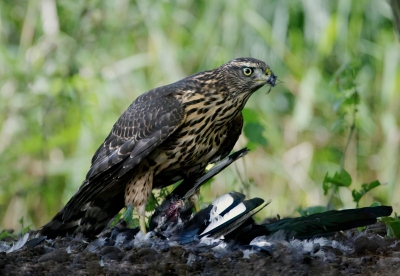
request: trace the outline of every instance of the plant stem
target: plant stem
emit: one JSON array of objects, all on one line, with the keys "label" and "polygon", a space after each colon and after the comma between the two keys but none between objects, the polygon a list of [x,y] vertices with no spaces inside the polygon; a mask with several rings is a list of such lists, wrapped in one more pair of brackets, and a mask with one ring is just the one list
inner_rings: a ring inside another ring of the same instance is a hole
[{"label": "plant stem", "polygon": [[339,171],[343,170],[344,168],[345,158],[351,139],[356,128],[356,115],[357,109],[356,98],[358,95],[356,90],[353,94],[354,99],[353,110],[353,114],[352,123],[350,127],[350,132],[348,136],[346,144],[340,163]]}]

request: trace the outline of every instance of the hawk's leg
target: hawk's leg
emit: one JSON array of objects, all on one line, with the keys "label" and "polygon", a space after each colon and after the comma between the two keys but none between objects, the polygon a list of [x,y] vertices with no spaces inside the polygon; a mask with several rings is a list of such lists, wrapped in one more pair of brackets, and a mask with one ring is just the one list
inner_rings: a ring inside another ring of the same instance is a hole
[{"label": "hawk's leg", "polygon": [[145,210],[147,200],[151,192],[152,187],[153,175],[153,171],[148,171],[146,172],[137,174],[131,181],[127,183],[125,190],[125,204],[128,208],[131,207],[136,207],[139,217],[140,229],[144,234],[146,233]]},{"label": "hawk's leg", "polygon": [[198,189],[191,197],[190,195],[189,201],[192,202],[196,213],[200,211],[199,202],[200,189]]},{"label": "hawk's leg", "polygon": [[138,211],[139,219],[140,230],[141,230],[143,234],[146,234],[147,230],[146,229],[145,212],[145,210],[146,204],[138,206],[137,211]]}]

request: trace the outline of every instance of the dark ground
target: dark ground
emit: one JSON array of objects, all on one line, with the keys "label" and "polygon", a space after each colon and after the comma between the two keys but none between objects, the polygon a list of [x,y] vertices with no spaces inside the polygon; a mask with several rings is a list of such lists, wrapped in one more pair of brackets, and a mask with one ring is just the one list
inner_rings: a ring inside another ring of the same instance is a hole
[{"label": "dark ground", "polygon": [[[400,275],[400,241],[386,238],[384,229],[377,224],[367,228],[361,232],[354,230],[337,233],[334,237],[314,239],[307,242],[302,242],[295,240],[288,242],[276,237],[262,240],[258,245],[264,246],[263,250],[236,249],[232,251],[220,248],[202,247],[194,244],[184,246],[155,237],[148,238],[128,236],[117,238],[112,242],[108,239],[97,240],[90,243],[78,237],[74,238],[58,238],[54,240],[47,240],[32,248],[25,246],[21,249],[10,253],[0,252],[0,275]],[[9,241],[0,243],[3,249],[13,244]]]}]

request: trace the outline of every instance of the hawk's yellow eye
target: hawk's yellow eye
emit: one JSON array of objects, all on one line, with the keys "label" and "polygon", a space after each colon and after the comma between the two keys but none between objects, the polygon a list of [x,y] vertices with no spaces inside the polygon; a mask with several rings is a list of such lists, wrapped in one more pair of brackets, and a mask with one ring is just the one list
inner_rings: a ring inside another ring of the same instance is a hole
[{"label": "hawk's yellow eye", "polygon": [[271,73],[271,71],[268,67],[265,72],[265,75],[269,76]]},{"label": "hawk's yellow eye", "polygon": [[246,67],[241,70],[243,70],[243,74],[246,76],[250,76],[253,72],[253,69],[248,67]]}]

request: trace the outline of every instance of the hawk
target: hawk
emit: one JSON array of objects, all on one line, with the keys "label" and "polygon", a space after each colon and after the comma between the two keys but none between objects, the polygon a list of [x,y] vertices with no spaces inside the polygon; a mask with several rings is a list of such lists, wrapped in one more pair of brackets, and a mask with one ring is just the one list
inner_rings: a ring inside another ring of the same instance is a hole
[{"label": "hawk", "polygon": [[40,229],[40,234],[52,237],[69,234],[82,233],[86,236],[91,237],[100,233],[114,216],[124,207],[131,208],[136,207],[139,217],[141,231],[146,233],[145,216],[145,206],[152,189],[165,187],[180,180],[202,175],[207,165],[226,157],[233,148],[241,133],[243,124],[243,117],[241,112],[250,96],[264,85],[275,86],[277,78],[265,62],[251,58],[237,58],[215,69],[198,73],[171,84],[150,90],[137,98],[120,117],[114,125],[110,133],[95,153],[92,159],[90,168],[85,179],[77,192],[54,218]]}]

